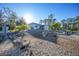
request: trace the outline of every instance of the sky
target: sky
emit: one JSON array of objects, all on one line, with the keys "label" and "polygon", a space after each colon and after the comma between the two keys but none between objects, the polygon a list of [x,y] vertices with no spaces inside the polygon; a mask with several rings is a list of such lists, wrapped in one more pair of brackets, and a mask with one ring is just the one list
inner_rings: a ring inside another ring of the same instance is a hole
[{"label": "sky", "polygon": [[10,3],[4,4],[6,3],[1,3],[0,5],[0,9],[3,7],[8,7],[12,10],[16,12],[16,14],[20,17],[27,17],[24,19],[26,19],[28,23],[34,22],[39,23],[39,20],[44,19],[45,19],[49,16],[48,15],[52,13],[54,16],[54,17],[57,21],[61,21],[63,19],[72,18],[76,16],[79,16],[79,4],[77,3]]}]

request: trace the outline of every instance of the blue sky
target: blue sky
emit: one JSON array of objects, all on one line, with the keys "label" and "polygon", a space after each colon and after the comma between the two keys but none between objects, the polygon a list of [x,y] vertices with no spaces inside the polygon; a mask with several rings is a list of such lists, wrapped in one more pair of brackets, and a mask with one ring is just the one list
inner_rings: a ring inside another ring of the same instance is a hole
[{"label": "blue sky", "polygon": [[16,12],[19,17],[20,17],[26,14],[31,14],[33,18],[32,21],[35,22],[39,22],[39,20],[47,18],[48,15],[52,13],[53,15],[54,13],[54,19],[55,17],[58,21],[62,21],[60,20],[68,18],[72,17],[79,16],[79,4],[75,3],[69,3],[71,4],[65,3],[62,4],[62,3],[57,4],[59,3],[24,3],[26,4],[22,3],[18,3],[14,4],[16,3],[12,4],[13,3],[5,4],[6,3],[2,4],[4,3],[0,4],[0,8],[4,7],[8,7],[12,10]]}]

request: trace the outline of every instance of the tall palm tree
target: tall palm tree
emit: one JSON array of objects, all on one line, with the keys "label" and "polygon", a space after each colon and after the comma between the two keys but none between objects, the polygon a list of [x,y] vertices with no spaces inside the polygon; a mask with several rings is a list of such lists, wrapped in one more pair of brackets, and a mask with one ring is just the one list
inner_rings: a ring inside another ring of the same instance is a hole
[{"label": "tall palm tree", "polygon": [[44,21],[45,20],[40,20],[40,24],[43,25]]},{"label": "tall palm tree", "polygon": [[49,30],[51,30],[50,27],[51,23],[52,25],[53,19],[53,14],[49,14],[51,15],[48,15],[48,22]]},{"label": "tall palm tree", "polygon": [[51,15],[48,15],[48,21],[50,24],[53,20],[53,14],[49,14]]},{"label": "tall palm tree", "polygon": [[51,15],[48,15],[48,19],[54,20],[53,19],[53,14],[49,14]]},{"label": "tall palm tree", "polygon": [[47,25],[48,22],[47,19],[44,19],[43,21],[45,26],[46,25]]},{"label": "tall palm tree", "polygon": [[67,23],[66,25],[66,20],[64,19],[62,20],[61,21],[63,29],[66,29],[67,25],[66,27]]}]

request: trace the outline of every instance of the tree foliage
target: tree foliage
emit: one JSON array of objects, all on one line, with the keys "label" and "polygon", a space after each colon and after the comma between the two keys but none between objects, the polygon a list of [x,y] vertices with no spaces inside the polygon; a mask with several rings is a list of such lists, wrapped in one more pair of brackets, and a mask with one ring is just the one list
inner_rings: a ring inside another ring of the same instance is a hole
[{"label": "tree foliage", "polygon": [[[16,13],[17,12],[15,12],[9,8],[7,7],[3,7],[0,11],[0,24],[1,28],[3,24],[4,24],[9,26],[9,30],[16,30],[16,28],[20,29],[18,30],[22,29],[26,29],[28,26],[25,22],[23,18],[24,17],[18,17]],[[18,27],[16,27],[16,26],[17,26]]]},{"label": "tree foliage", "polygon": [[20,30],[18,31],[23,30],[29,29],[29,26],[27,25],[21,24],[23,25],[20,25],[16,26],[16,30]]},{"label": "tree foliage", "polygon": [[52,30],[56,30],[56,31],[60,29],[61,28],[61,24],[59,22],[55,22],[53,23],[52,23],[50,27],[51,27]]}]

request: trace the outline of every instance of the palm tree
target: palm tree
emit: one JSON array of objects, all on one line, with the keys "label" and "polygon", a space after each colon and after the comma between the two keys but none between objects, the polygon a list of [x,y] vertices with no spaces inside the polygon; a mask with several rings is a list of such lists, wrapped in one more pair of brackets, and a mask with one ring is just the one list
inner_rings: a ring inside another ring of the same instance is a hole
[{"label": "palm tree", "polygon": [[22,17],[20,18],[16,21],[16,23],[17,25],[28,24],[24,21],[26,20]]},{"label": "palm tree", "polygon": [[51,30],[50,27],[53,21],[53,14],[49,14],[51,15],[48,15],[48,21],[47,19],[48,22],[49,30]]},{"label": "palm tree", "polygon": [[53,14],[49,14],[51,15],[48,15],[48,19],[49,25],[53,20]]},{"label": "palm tree", "polygon": [[64,19],[62,20],[61,21],[63,30],[64,29],[68,28],[67,27],[67,24],[65,19]]},{"label": "palm tree", "polygon": [[40,24],[43,25],[44,21],[45,20],[40,20]]},{"label": "palm tree", "polygon": [[54,20],[53,19],[53,14],[49,14],[51,15],[48,15],[48,19]]},{"label": "palm tree", "polygon": [[43,21],[45,26],[46,25],[47,25],[48,22],[47,19],[44,19]]}]

